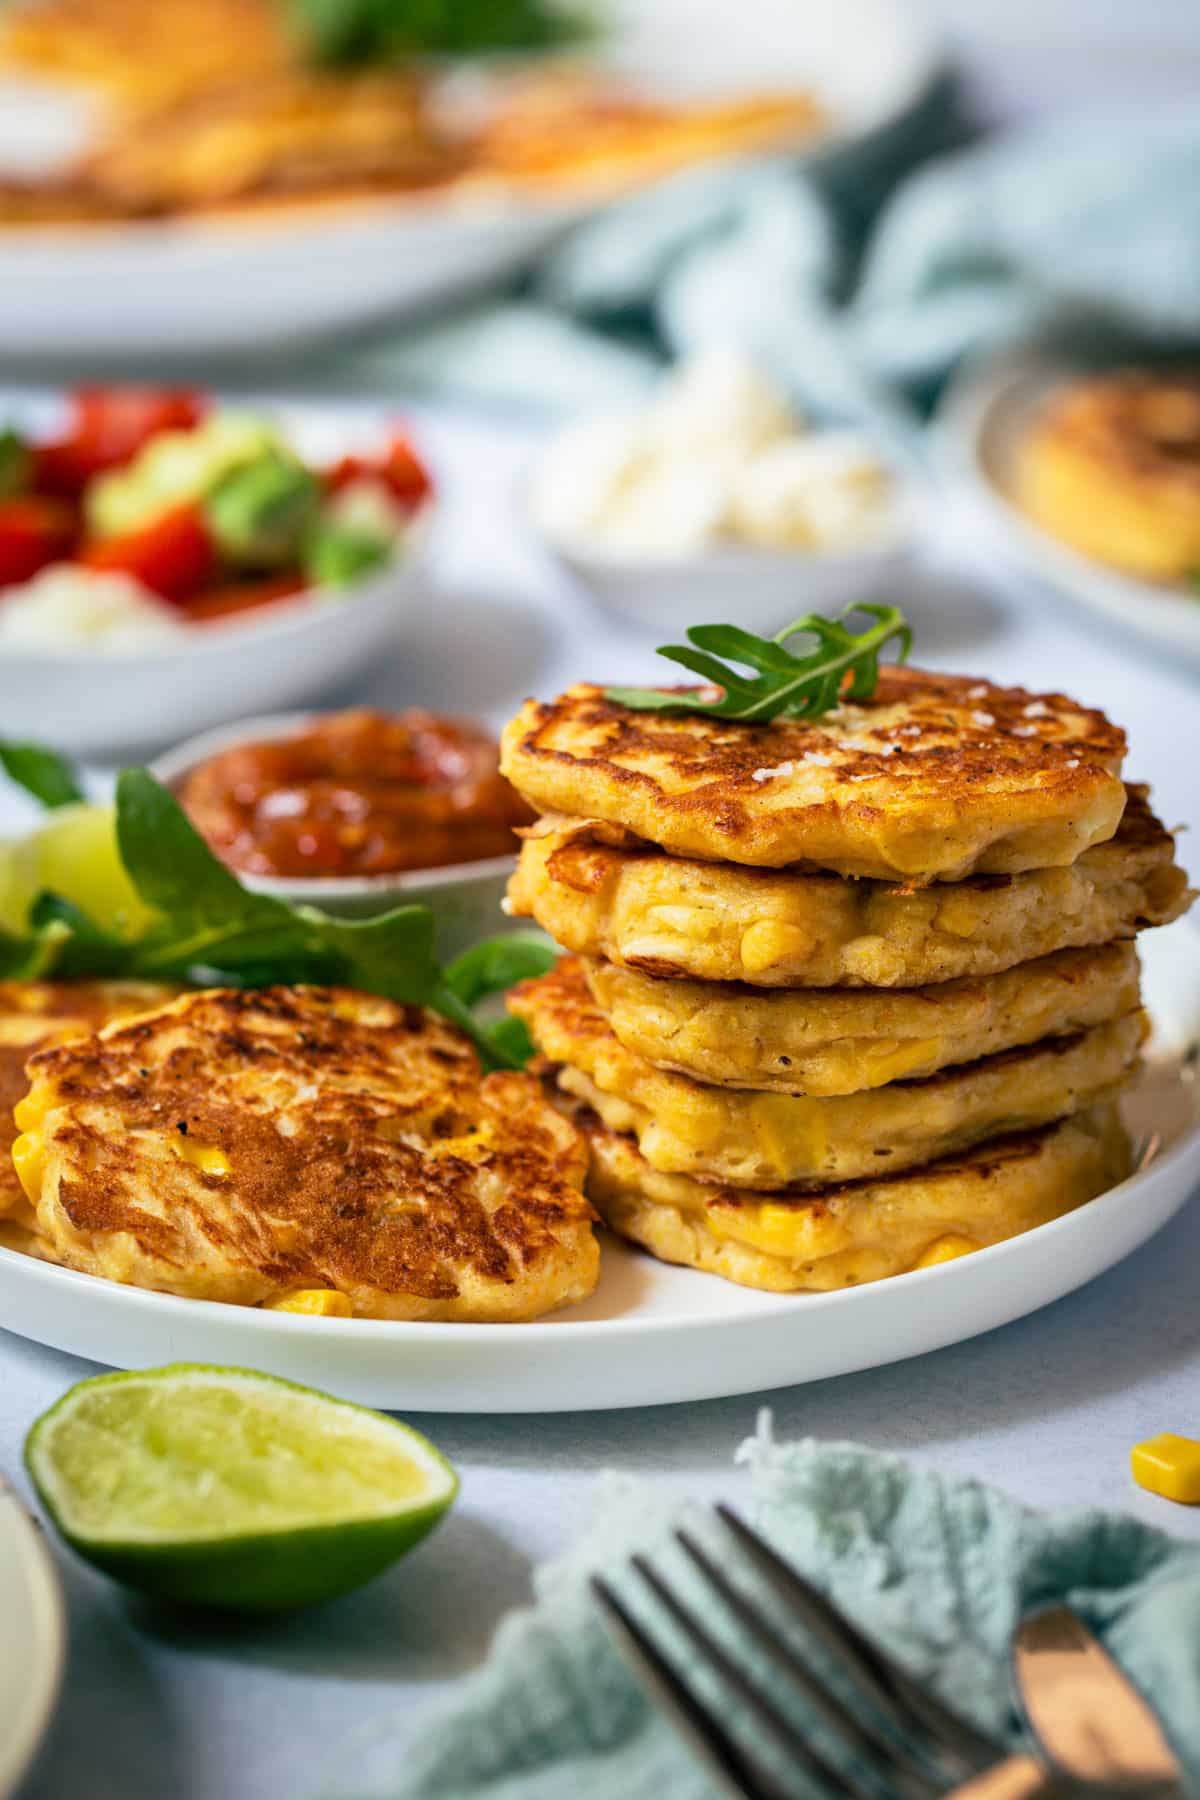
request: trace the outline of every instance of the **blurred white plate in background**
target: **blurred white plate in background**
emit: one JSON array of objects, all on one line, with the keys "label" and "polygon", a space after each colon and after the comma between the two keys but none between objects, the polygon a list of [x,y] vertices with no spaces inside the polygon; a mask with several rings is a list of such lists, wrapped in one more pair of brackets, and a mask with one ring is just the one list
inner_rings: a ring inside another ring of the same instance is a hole
[{"label": "blurred white plate in background", "polygon": [[[253,352],[279,348],[491,281],[528,263],[565,228],[607,204],[613,196],[582,188],[547,198],[489,195],[457,200],[417,197],[186,222],[0,229],[0,354],[55,355]],[[922,96],[940,66],[940,42],[920,11],[903,0],[839,0],[836,6],[765,0],[737,9],[720,0],[620,0],[617,29],[605,53],[615,66],[665,90],[810,87],[830,112],[830,127],[799,145],[799,155],[817,156],[865,139],[892,123]],[[10,83],[0,89],[0,145],[24,138],[20,92]],[[47,122],[45,92],[30,90],[28,128],[46,142],[70,135],[69,121]]]},{"label": "blurred white plate in background", "polygon": [[946,395],[936,428],[938,453],[944,472],[959,488],[995,547],[1016,567],[1046,583],[1055,592],[1163,656],[1200,671],[1200,592],[1141,581],[1089,558],[1052,536],[1024,514],[1012,496],[1014,454],[1038,411],[1058,388],[1084,371],[1065,362],[1027,357],[1007,359],[966,375]]}]

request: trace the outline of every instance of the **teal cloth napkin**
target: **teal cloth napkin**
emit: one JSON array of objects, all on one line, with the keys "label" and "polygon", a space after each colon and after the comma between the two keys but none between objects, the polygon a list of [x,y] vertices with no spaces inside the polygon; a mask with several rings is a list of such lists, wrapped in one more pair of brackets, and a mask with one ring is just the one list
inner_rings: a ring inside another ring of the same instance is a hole
[{"label": "teal cloth napkin", "polygon": [[[974,1481],[954,1478],[849,1444],[774,1443],[767,1418],[737,1457],[750,1468],[753,1520],[775,1546],[813,1579],[855,1621],[958,1709],[1014,1749],[1023,1741],[1010,1701],[1007,1665],[1012,1630],[1026,1612],[1063,1599],[1077,1609],[1158,1710],[1193,1782],[1200,1782],[1200,1545],[1185,1544],[1125,1516],[1094,1510],[1039,1514]],[[609,1479],[591,1531],[571,1553],[538,1573],[535,1604],[502,1624],[485,1667],[466,1682],[455,1705],[394,1748],[379,1738],[368,1760],[371,1776],[351,1791],[357,1800],[548,1800],[703,1800],[712,1790],[672,1732],[647,1703],[606,1635],[585,1584],[589,1570],[617,1571],[633,1549],[661,1546],[680,1508],[639,1486]]]},{"label": "teal cloth napkin", "polygon": [[479,304],[428,329],[404,332],[339,366],[340,378],[555,410],[617,403],[641,389],[664,355],[680,355],[715,342],[737,345],[776,369],[817,416],[873,416],[903,432],[963,357],[1048,333],[1144,340],[1159,346],[1200,344],[1200,123],[1192,118],[1129,117],[1029,129],[940,155],[940,147],[962,136],[961,117],[943,88],[870,158],[835,158],[807,173],[773,163],[695,172],[620,206],[572,234],[546,258],[519,297]]}]

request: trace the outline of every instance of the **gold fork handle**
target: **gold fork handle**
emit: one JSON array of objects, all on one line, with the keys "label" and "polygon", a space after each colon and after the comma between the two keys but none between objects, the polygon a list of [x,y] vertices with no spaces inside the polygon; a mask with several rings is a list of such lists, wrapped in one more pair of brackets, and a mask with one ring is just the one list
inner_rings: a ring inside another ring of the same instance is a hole
[{"label": "gold fork handle", "polygon": [[1063,1787],[1045,1767],[1030,1756],[1014,1755],[955,1789],[951,1800],[1032,1800],[1036,1797],[1048,1797],[1063,1794]]}]

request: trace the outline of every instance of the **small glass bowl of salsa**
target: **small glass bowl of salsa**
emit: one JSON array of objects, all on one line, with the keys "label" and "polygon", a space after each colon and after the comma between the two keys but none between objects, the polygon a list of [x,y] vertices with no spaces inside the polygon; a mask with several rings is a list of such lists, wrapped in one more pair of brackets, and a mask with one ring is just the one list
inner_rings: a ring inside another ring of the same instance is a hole
[{"label": "small glass bowl of salsa", "polygon": [[358,707],[345,712],[294,714],[254,719],[186,741],[157,760],[152,771],[170,786],[207,842],[251,889],[314,904],[340,916],[368,917],[413,900],[432,906],[438,920],[439,950],[444,957],[504,927],[500,904],[515,859],[518,830],[534,816],[499,772],[497,742],[480,723],[412,709],[392,714]]}]

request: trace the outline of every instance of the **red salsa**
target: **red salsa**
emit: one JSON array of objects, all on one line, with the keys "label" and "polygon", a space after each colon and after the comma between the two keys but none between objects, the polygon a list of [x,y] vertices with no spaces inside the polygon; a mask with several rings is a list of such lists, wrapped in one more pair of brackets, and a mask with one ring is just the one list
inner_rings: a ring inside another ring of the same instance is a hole
[{"label": "red salsa", "polygon": [[284,877],[365,876],[465,863],[513,852],[515,828],[530,823],[533,816],[499,772],[496,741],[476,724],[414,710],[395,715],[357,708],[330,716],[291,737],[240,744],[201,762],[182,782],[181,801],[196,827],[225,862],[241,872]]}]

